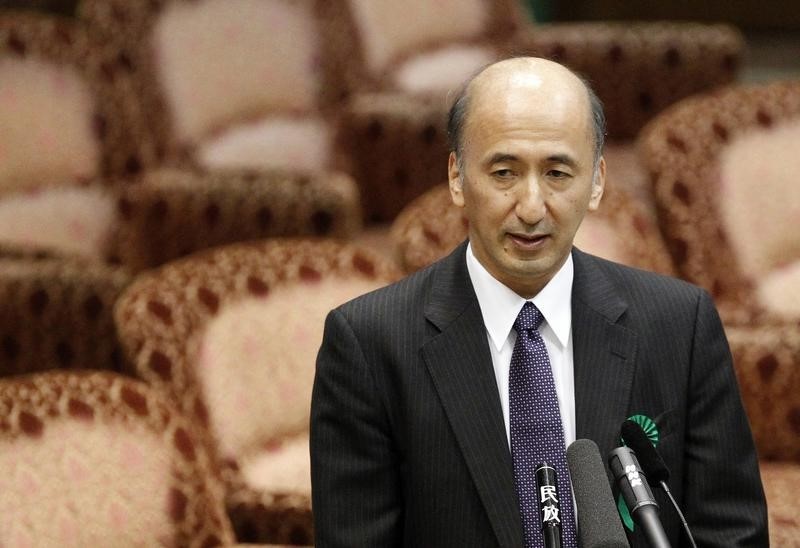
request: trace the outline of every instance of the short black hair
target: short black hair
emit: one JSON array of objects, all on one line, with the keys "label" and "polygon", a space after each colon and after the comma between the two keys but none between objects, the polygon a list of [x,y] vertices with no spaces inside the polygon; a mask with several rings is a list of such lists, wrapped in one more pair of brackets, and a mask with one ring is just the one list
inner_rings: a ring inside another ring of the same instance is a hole
[{"label": "short black hair", "polygon": [[[450,150],[456,154],[457,160],[461,160],[463,149],[463,133],[466,120],[470,97],[469,90],[471,84],[475,78],[491,65],[486,65],[476,72],[462,85],[453,102],[448,114],[446,129],[449,143]],[[598,163],[603,151],[606,133],[606,120],[602,102],[586,79],[580,75],[572,72],[582,82],[587,92],[590,105],[591,118],[595,148],[594,153],[594,166]]]}]

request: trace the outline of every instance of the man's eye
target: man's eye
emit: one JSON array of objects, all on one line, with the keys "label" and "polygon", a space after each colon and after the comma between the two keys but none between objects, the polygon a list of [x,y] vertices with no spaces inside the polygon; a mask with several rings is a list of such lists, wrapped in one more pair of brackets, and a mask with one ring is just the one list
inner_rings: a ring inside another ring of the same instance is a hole
[{"label": "man's eye", "polygon": [[498,169],[500,170],[496,170],[492,173],[495,177],[500,178],[508,178],[513,177],[514,173],[511,169]]},{"label": "man's eye", "polygon": [[559,178],[567,178],[571,176],[570,174],[559,170],[551,170],[547,173],[549,177],[561,179]]}]

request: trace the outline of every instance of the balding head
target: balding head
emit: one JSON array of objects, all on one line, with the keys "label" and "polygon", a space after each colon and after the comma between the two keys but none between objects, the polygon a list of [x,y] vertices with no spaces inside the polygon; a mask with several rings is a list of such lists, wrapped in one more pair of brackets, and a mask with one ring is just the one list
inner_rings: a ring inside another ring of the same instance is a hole
[{"label": "balding head", "polygon": [[463,153],[465,127],[469,124],[470,114],[489,102],[503,100],[513,91],[531,102],[531,108],[549,108],[546,103],[556,101],[568,102],[570,107],[585,109],[589,123],[589,136],[593,141],[595,167],[601,157],[605,139],[605,119],[602,104],[587,82],[562,65],[545,59],[532,57],[521,57],[503,60],[485,67],[463,85],[449,112],[447,130],[451,149],[460,161]]}]

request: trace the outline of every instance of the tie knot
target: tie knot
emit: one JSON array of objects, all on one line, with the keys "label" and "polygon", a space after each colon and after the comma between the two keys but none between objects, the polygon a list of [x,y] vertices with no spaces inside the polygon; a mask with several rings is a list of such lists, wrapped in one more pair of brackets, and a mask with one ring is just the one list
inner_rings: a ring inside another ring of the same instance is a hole
[{"label": "tie knot", "polygon": [[526,331],[539,328],[544,319],[543,315],[535,305],[529,301],[524,304],[514,323],[514,329],[519,333],[524,330]]}]

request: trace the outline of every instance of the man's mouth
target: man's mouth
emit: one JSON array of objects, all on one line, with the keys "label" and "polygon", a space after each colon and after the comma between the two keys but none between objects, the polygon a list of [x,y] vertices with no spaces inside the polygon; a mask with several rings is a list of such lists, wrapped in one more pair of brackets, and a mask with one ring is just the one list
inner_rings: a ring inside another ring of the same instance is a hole
[{"label": "man's mouth", "polygon": [[528,251],[536,250],[544,246],[550,238],[550,236],[546,234],[532,234],[530,235],[522,233],[508,233],[509,237],[516,247]]}]

